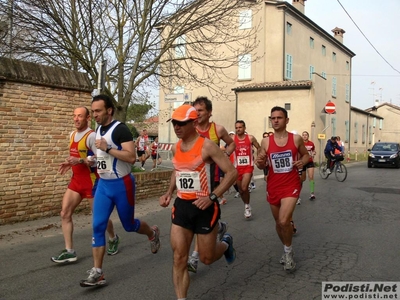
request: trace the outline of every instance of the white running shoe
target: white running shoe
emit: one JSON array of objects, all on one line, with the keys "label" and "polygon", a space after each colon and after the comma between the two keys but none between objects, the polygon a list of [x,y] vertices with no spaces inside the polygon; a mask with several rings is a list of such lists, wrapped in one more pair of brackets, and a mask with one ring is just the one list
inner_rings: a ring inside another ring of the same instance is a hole
[{"label": "white running shoe", "polygon": [[250,205],[246,206],[245,205],[245,209],[244,214],[245,218],[250,218],[252,216],[251,209]]},{"label": "white running shoe", "polygon": [[296,263],[294,261],[294,252],[292,251],[288,253],[284,253],[285,259],[283,267],[285,271],[289,272],[294,270],[296,266]]},{"label": "white running shoe", "polygon": [[302,199],[298,198],[296,204],[296,205],[300,205],[301,204],[301,200]]},{"label": "white running shoe", "polygon": [[238,198],[240,194],[241,193],[237,192],[236,193],[234,196],[234,198]]}]

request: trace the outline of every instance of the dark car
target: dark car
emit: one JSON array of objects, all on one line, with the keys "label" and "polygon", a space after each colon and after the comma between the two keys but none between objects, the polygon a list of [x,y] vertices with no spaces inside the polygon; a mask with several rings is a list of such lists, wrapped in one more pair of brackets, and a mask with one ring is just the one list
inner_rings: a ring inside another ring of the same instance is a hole
[{"label": "dark car", "polygon": [[379,142],[375,143],[372,149],[368,149],[369,153],[368,158],[368,168],[379,166],[393,166],[399,169],[400,165],[400,144],[392,142]]}]

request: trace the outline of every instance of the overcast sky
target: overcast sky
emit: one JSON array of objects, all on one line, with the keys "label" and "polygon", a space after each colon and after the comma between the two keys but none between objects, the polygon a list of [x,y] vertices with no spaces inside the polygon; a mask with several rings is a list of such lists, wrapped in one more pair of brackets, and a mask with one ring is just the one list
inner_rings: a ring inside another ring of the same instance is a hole
[{"label": "overcast sky", "polygon": [[[346,30],[343,43],[356,55],[352,60],[352,106],[363,109],[374,106],[374,98],[400,106],[400,0],[306,0],[305,5],[305,14],[316,23],[330,34],[333,28],[338,27]],[[367,37],[371,44],[366,39],[363,34]],[[357,26],[362,30],[361,34]],[[371,45],[377,48],[377,52]],[[287,0],[291,4],[291,0]]]}]

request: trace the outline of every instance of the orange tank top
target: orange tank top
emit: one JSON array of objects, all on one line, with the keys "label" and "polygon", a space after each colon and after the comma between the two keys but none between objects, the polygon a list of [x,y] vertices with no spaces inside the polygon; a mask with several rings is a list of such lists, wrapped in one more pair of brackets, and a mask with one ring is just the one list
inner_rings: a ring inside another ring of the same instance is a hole
[{"label": "orange tank top", "polygon": [[176,145],[175,155],[172,160],[175,169],[177,193],[178,197],[184,200],[195,200],[201,197],[209,196],[211,186],[210,175],[210,165],[202,160],[202,150],[205,138],[200,135],[193,147],[189,151],[181,152],[181,146],[182,140],[179,140]]}]

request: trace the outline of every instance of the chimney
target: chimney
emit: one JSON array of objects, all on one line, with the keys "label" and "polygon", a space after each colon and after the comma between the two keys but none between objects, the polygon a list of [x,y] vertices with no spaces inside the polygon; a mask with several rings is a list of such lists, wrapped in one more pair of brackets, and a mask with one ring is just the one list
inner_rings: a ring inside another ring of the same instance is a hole
[{"label": "chimney", "polygon": [[292,5],[302,13],[304,14],[305,10],[305,1],[307,0],[292,0]]},{"label": "chimney", "polygon": [[345,32],[343,29],[336,27],[331,31],[334,33],[334,37],[341,43],[343,44],[343,35]]},{"label": "chimney", "polygon": [[375,107],[379,106],[380,103],[379,99],[375,99]]}]

